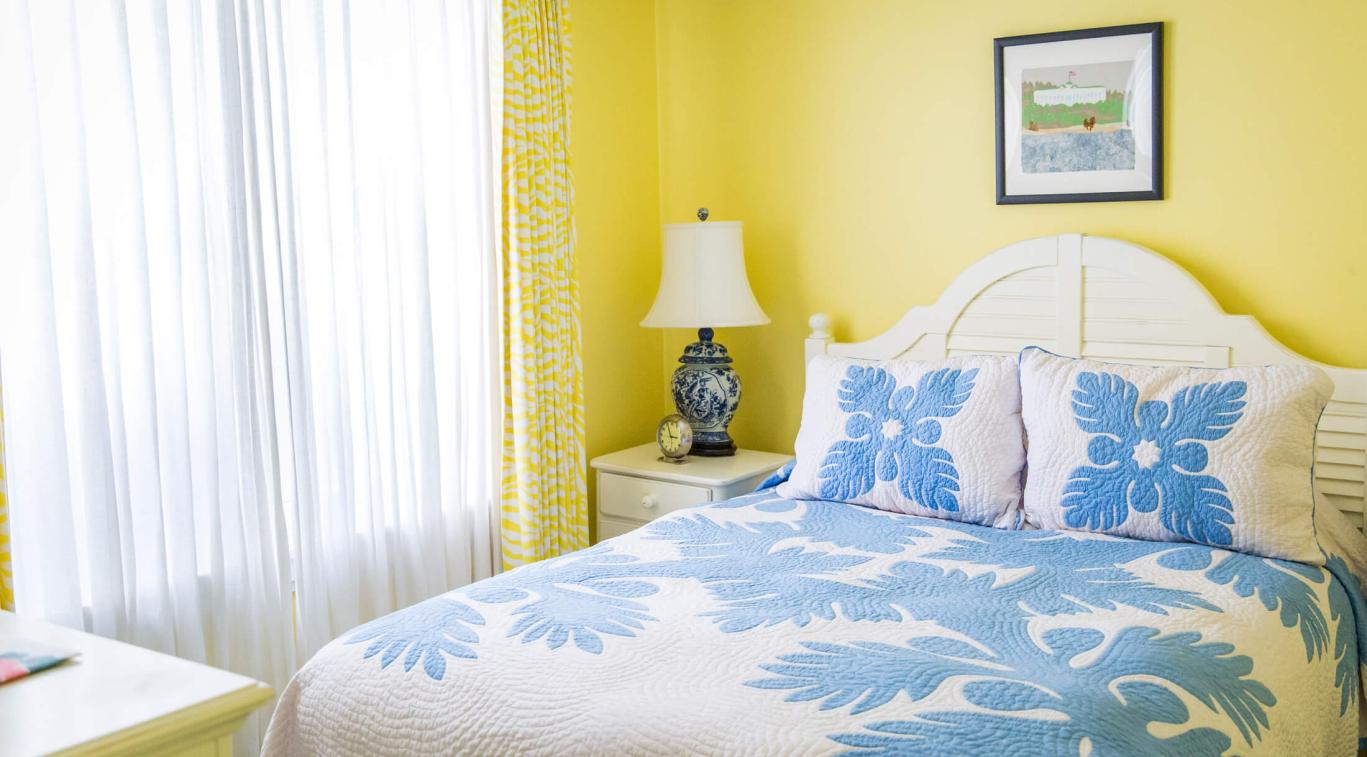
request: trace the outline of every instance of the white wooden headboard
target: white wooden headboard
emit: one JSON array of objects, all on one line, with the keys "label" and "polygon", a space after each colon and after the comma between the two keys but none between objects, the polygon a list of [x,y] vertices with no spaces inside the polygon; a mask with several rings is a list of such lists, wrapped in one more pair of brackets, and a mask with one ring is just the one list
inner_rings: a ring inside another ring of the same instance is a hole
[{"label": "white wooden headboard", "polygon": [[1316,487],[1360,529],[1364,527],[1364,481],[1367,477],[1367,371],[1320,364],[1291,351],[1268,334],[1252,316],[1226,315],[1202,284],[1175,263],[1147,248],[1110,238],[1067,234],[1023,241],[1004,247],[976,262],[952,281],[934,305],[913,307],[893,328],[865,342],[835,343],[828,315],[812,315],[806,346],[807,360],[819,353],[872,361],[900,357],[929,360],[964,354],[1016,354],[1023,346],[1036,345],[1060,354],[1131,363],[1173,364],[1212,367],[1302,363],[1321,366],[1334,380],[1337,389],[1320,422],[1316,443]]}]

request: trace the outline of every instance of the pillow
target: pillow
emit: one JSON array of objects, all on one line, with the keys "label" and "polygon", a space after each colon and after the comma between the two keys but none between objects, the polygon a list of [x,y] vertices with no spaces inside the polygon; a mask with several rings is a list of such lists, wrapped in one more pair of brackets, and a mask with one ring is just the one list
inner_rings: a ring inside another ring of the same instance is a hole
[{"label": "pillow", "polygon": [[835,500],[891,511],[987,524],[1012,518],[1021,498],[1021,472],[1024,462],[1017,370],[1013,358],[971,357],[936,362],[890,361],[876,364],[819,356],[809,362],[801,426],[796,443],[796,463],[790,478],[776,492],[786,498]]},{"label": "pillow", "polygon": [[1029,443],[1024,505],[1026,520],[1041,528],[1084,530],[1157,541],[1187,541],[1272,557],[1321,564],[1323,560],[1315,536],[1312,474],[1316,424],[1334,388],[1331,379],[1316,367],[1285,365],[1223,369],[1133,366],[1059,357],[1037,348],[1026,348],[1020,358],[1022,413]]}]

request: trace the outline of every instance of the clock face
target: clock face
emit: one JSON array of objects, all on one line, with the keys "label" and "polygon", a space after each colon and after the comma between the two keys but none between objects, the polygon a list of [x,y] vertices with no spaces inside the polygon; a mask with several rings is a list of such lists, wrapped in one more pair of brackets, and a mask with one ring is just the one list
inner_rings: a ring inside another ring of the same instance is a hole
[{"label": "clock face", "polygon": [[674,414],[663,419],[657,429],[657,443],[665,457],[672,459],[680,459],[687,455],[691,449],[693,438],[692,429],[686,420],[681,416]]}]

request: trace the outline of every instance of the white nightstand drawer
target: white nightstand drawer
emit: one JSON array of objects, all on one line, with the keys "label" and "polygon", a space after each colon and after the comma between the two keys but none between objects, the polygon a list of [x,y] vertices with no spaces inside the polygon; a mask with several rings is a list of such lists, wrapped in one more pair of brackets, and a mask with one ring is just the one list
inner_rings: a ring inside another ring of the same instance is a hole
[{"label": "white nightstand drawer", "polygon": [[606,515],[642,520],[651,520],[664,513],[710,501],[710,488],[686,485],[600,472],[598,482],[598,494],[600,511]]},{"label": "white nightstand drawer", "polygon": [[643,524],[633,521],[626,521],[613,518],[600,516],[598,520],[598,540],[600,541],[622,535],[641,527]]}]

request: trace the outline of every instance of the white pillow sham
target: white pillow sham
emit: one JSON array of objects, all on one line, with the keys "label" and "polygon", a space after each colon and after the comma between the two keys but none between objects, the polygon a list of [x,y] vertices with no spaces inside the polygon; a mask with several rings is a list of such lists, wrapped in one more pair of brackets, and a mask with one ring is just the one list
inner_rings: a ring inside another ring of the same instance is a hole
[{"label": "white pillow sham", "polygon": [[1023,505],[1027,522],[1041,528],[1084,530],[1157,541],[1188,541],[1266,556],[1312,563],[1323,562],[1314,529],[1313,461],[1315,428],[1334,386],[1321,370],[1307,366],[1278,366],[1207,369],[1123,365],[1060,357],[1037,348],[1026,348],[1020,355],[1022,414],[1028,440],[1028,473]]},{"label": "white pillow sham", "polygon": [[1025,461],[1016,360],[1002,357],[965,357],[938,362],[894,361],[871,363],[819,356],[808,364],[801,428],[795,444],[797,461],[790,479],[776,491],[787,498],[836,500],[901,513],[931,516],[987,525],[1011,521],[1021,499],[1021,473]]}]

